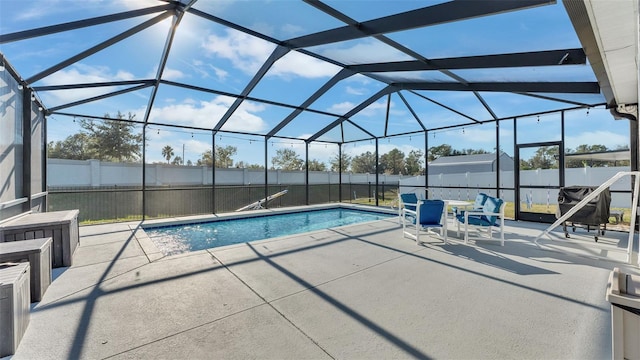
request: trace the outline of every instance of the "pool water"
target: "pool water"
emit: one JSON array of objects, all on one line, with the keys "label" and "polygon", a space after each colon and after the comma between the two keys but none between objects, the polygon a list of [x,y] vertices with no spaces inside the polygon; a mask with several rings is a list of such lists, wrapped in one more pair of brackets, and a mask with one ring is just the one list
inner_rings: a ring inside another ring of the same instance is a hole
[{"label": "pool water", "polygon": [[160,227],[144,227],[145,232],[158,248],[166,255],[170,255],[222,246],[247,242],[335,227],[393,217],[395,215],[358,210],[338,208],[334,209],[319,210],[236,219]]}]

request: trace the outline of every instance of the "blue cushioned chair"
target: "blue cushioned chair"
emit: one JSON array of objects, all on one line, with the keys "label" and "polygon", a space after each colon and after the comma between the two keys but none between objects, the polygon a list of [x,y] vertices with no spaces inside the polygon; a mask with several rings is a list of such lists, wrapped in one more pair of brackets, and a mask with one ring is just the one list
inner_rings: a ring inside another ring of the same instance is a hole
[{"label": "blue cushioned chair", "polygon": [[398,217],[399,224],[402,220],[402,211],[405,207],[415,212],[418,201],[418,199],[415,193],[406,193],[404,194],[398,194],[399,200],[398,214],[399,218]]},{"label": "blue cushioned chair", "polygon": [[[502,246],[504,243],[504,208],[506,204],[502,199],[487,196],[486,200],[481,210],[468,211],[456,216],[458,224],[458,236],[460,231],[460,223],[464,224],[464,239],[465,243],[468,243],[469,237],[469,227],[475,227],[482,236],[482,229],[486,230],[486,235],[477,239],[500,240]],[[500,239],[494,239],[493,237],[493,227],[499,227]]]},{"label": "blue cushioned chair", "polygon": [[[412,210],[407,206],[402,210],[403,228],[403,237],[410,237],[415,239],[418,246],[421,242],[420,237],[421,230],[426,230],[427,234],[437,235],[447,243],[447,225],[444,201],[440,200],[421,200],[419,204]],[[440,234],[434,233],[433,228],[440,228]],[[409,230],[414,230],[415,232]]]}]

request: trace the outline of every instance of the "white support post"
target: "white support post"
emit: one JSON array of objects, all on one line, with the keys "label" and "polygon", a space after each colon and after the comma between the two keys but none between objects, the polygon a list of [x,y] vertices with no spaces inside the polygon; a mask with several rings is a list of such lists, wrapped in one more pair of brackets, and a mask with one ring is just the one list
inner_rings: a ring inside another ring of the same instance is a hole
[{"label": "white support post", "polygon": [[[635,232],[635,227],[639,197],[640,183],[640,172],[635,172],[634,190],[634,194],[632,202],[631,216],[629,232],[628,245],[627,251],[628,257],[627,262],[630,263],[632,261],[631,257],[633,246],[633,240]],[[638,263],[640,267],[640,260],[639,258]]]}]

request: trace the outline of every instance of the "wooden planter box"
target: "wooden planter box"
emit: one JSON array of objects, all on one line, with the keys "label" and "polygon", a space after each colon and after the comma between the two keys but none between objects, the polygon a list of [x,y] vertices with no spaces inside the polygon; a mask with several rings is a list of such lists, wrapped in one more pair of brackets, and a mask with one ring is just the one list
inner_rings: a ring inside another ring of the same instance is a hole
[{"label": "wooden planter box", "polygon": [[29,323],[30,285],[30,270],[28,261],[11,266],[0,265],[0,320],[0,357],[3,357],[14,354],[26,330]]},{"label": "wooden planter box", "polygon": [[69,210],[67,211],[61,211],[41,213],[31,213],[20,217],[0,225],[0,242],[7,242],[51,237],[53,240],[52,249],[52,267],[54,268],[71,266],[74,252],[79,244],[78,210]]}]

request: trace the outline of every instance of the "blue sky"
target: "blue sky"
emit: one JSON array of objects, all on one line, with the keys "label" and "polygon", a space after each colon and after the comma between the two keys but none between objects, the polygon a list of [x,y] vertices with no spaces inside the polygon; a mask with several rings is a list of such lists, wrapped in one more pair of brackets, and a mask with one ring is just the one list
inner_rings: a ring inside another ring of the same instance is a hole
[{"label": "blue sky", "polygon": [[[573,48],[581,46],[561,3],[526,10],[388,34],[389,38],[432,59],[463,56]],[[162,79],[239,94],[275,48],[274,44],[186,13],[180,23]],[[33,86],[143,79],[154,78],[171,22],[170,18],[38,81]],[[298,0],[241,0],[209,1],[199,0],[194,8],[282,40],[343,26],[340,22]],[[0,50],[25,79],[156,15],[151,15],[0,45]],[[85,0],[0,0],[0,30],[2,34],[161,4],[154,0]],[[249,96],[298,106],[342,68],[292,50],[276,63]],[[212,128],[233,102],[234,97],[194,91],[163,85],[159,89],[149,120],[157,123]],[[454,73],[470,81],[536,81],[552,78],[556,81],[596,81],[589,65],[574,65],[558,67],[488,70],[459,70]],[[366,38],[313,47],[308,50],[348,65],[374,62],[409,60],[408,56],[377,40]],[[421,129],[400,97],[394,93],[389,99],[385,96],[354,116],[352,120],[376,136],[384,135],[386,111],[390,99],[388,135]],[[310,108],[340,116],[384,87],[383,83],[362,75],[355,75],[340,82]],[[148,161],[162,161],[161,148],[170,144],[181,157],[183,144],[186,158],[195,161],[210,145],[211,133],[150,126]],[[607,111],[591,111],[588,118],[585,110],[583,115],[574,115],[583,123],[588,120],[589,126],[576,126],[567,139],[568,148],[589,142],[614,148],[627,142],[628,126],[611,126],[613,121]],[[222,129],[265,134],[293,111],[289,108],[245,100]],[[335,0],[325,2],[358,22],[438,3],[442,1],[354,1]],[[152,90],[146,89],[61,110],[66,112],[100,116],[118,111],[135,114],[137,119],[143,119]],[[499,118],[566,107],[565,103],[545,101],[517,94],[480,93]],[[447,142],[455,148],[481,148],[492,150],[495,146],[494,126],[483,125],[430,134],[429,146]],[[468,123],[468,119],[404,91],[404,96],[428,128]],[[470,92],[429,91],[421,94],[479,120],[489,120],[491,116]],[[238,146],[237,160],[263,164],[265,144],[257,137],[221,133],[216,138],[216,144]],[[307,113],[299,116],[278,134],[286,137],[307,138],[335,120],[335,116]],[[121,89],[111,87],[43,92],[37,94],[48,108]],[[425,146],[422,134],[380,140],[381,154],[397,147],[406,153]],[[61,140],[77,130],[73,118],[53,114],[49,119],[49,140]],[[409,81],[451,81],[441,73],[432,71],[384,74]],[[320,143],[311,145],[310,157],[325,162],[338,151],[336,146]],[[302,141],[272,139],[267,147],[269,159],[279,147],[291,148],[305,155]],[[551,128],[539,125],[558,120],[544,116],[523,133],[534,138],[548,136]],[[374,150],[373,142],[367,140],[344,148],[352,155]],[[590,103],[603,101],[598,95],[551,95]],[[344,131],[345,137],[354,141],[366,136],[350,124]],[[503,131],[503,149],[510,153],[513,133]],[[332,141],[340,140],[338,129],[326,133],[321,139]]]}]

